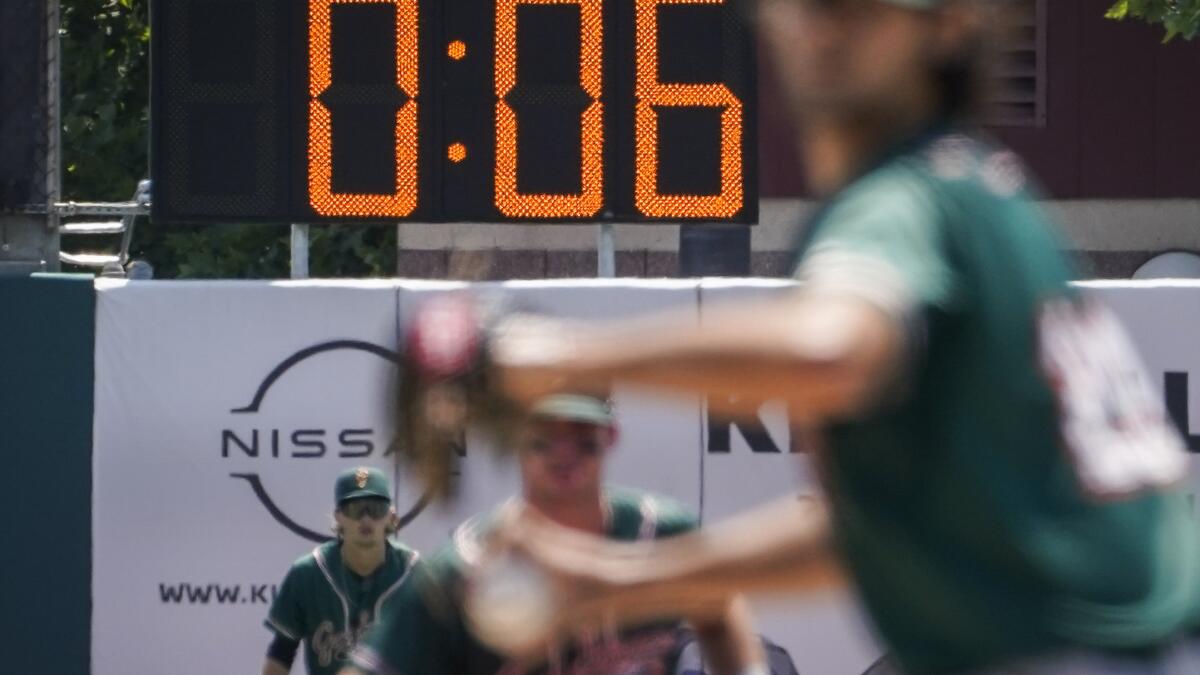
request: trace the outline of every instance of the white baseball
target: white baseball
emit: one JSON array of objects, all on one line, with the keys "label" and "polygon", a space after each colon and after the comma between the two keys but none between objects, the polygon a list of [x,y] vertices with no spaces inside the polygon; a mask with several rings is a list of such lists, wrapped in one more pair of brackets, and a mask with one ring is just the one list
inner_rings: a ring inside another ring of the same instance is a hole
[{"label": "white baseball", "polygon": [[474,576],[470,594],[466,603],[466,611],[473,630],[482,641],[501,651],[514,652],[527,648],[546,636],[552,628],[556,607],[556,603],[550,579],[525,558],[511,553],[505,553],[482,563]]}]

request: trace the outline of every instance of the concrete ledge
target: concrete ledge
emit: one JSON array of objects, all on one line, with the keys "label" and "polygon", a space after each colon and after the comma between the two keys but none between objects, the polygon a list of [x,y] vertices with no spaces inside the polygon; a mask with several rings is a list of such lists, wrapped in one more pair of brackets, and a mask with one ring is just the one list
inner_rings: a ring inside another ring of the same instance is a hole
[{"label": "concrete ledge", "polygon": [[1200,200],[1175,199],[1171,200],[1065,200],[1043,202],[1051,216],[1060,223],[1074,248],[1093,251],[1160,251],[1172,249],[1200,250]]},{"label": "concrete ledge", "polygon": [[[398,277],[422,279],[491,280],[582,278],[596,277],[597,259],[594,251],[556,250],[543,251],[529,249],[520,251],[505,250],[473,251],[466,255],[445,250],[408,250],[399,252]],[[616,255],[616,273],[618,277],[653,278],[678,278],[678,254],[673,251],[640,251],[618,251]],[[792,254],[788,252],[752,252],[751,271],[754,277],[789,277]]]},{"label": "concrete ledge", "polygon": [[[399,226],[399,271],[402,276],[417,278],[484,279],[524,279],[594,277],[597,269],[595,247],[598,227],[592,223],[562,225],[406,224]],[[1051,217],[1061,224],[1071,248],[1076,254],[1081,278],[1126,279],[1151,256],[1167,250],[1200,251],[1200,200],[1062,200],[1042,202]],[[815,203],[797,199],[775,199],[761,202],[761,223],[752,228],[752,275],[767,277],[788,277],[793,247]],[[678,225],[616,225],[615,230],[617,275],[625,277],[674,277],[678,275]]]},{"label": "concrete ledge", "polygon": [[[1049,214],[1061,224],[1074,249],[1093,251],[1200,250],[1200,200],[1053,200],[1042,202]],[[406,223],[399,226],[398,244],[402,251],[431,250],[482,251],[495,250],[595,251],[598,227],[595,223],[535,225],[457,223]],[[760,223],[752,229],[752,251],[789,251],[799,235],[804,221],[814,208],[814,202],[797,199],[766,199],[760,203]],[[676,252],[680,231],[677,225],[645,225],[619,224],[615,227],[615,240],[618,251]]]},{"label": "concrete ledge", "polygon": [[[400,252],[398,274],[401,278],[472,280],[554,279],[595,277],[598,270],[595,251],[571,250],[504,250],[474,251],[466,253],[443,250],[408,250]],[[1073,251],[1080,279],[1129,279],[1137,268],[1160,251],[1139,250],[1135,251]],[[678,256],[675,251],[617,251],[616,272],[618,277],[655,278],[678,278]],[[753,251],[751,258],[751,275],[756,277],[783,278],[790,276],[792,253],[784,251]]]}]

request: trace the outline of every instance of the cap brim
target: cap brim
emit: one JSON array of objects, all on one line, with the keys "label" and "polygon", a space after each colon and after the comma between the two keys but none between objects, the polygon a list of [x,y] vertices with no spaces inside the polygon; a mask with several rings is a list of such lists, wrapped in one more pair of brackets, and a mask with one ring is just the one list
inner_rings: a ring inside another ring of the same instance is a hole
[{"label": "cap brim", "polygon": [[585,423],[601,426],[611,426],[615,420],[608,405],[602,401],[591,397],[559,395],[549,397],[541,401],[534,406],[532,413],[535,417]]},{"label": "cap brim", "polygon": [[341,497],[338,504],[348,501],[361,498],[376,498],[391,501],[390,495],[381,493],[367,489],[359,489],[351,492]]}]

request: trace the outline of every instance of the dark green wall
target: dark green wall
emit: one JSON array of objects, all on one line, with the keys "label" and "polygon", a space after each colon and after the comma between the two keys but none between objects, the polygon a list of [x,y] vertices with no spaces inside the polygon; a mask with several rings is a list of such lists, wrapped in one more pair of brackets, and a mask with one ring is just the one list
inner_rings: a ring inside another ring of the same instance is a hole
[{"label": "dark green wall", "polygon": [[0,549],[0,630],[5,648],[4,672],[86,675],[90,666],[92,437],[95,294],[91,275],[37,275],[33,277],[0,277],[0,467],[0,519],[3,545]]}]

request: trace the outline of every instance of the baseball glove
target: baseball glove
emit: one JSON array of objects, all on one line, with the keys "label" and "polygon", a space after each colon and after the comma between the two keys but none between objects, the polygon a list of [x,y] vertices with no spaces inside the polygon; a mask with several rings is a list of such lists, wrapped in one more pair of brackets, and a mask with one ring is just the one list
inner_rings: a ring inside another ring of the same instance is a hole
[{"label": "baseball glove", "polygon": [[476,429],[491,437],[493,448],[502,453],[513,446],[513,434],[523,414],[521,407],[501,393],[495,368],[488,357],[492,330],[500,313],[493,303],[490,307],[465,293],[437,296],[419,307],[407,330],[396,404],[397,433],[392,450],[424,485],[428,499],[444,500],[453,497],[455,465],[464,452],[467,428]]}]

